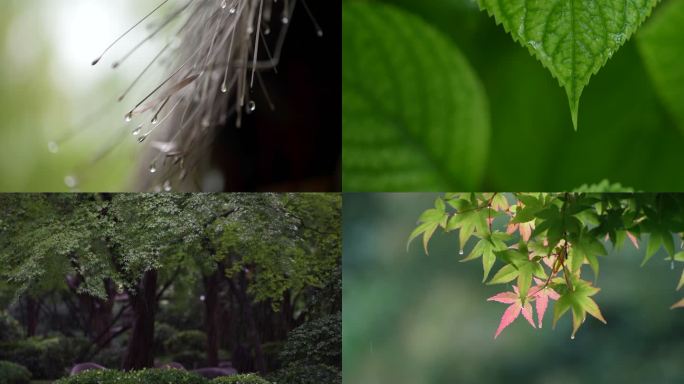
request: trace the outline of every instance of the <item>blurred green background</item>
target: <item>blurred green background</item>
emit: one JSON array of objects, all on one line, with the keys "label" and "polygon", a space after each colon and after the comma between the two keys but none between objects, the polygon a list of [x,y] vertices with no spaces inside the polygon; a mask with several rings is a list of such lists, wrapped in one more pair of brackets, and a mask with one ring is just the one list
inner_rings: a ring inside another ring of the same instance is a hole
[{"label": "blurred green background", "polygon": [[[100,190],[116,191],[130,189],[126,177],[134,163],[137,143],[123,117],[137,97],[156,81],[159,71],[152,71],[129,98],[120,103],[115,102],[118,96],[138,74],[165,41],[163,36],[145,46],[115,72],[110,64],[137,43],[149,31],[144,24],[113,49],[100,65],[92,68],[91,61],[119,35],[159,3],[155,0],[128,0],[106,1],[80,0],[4,0],[0,14],[0,147],[0,191],[66,191],[65,176],[77,177],[80,190]],[[61,141],[72,132],[77,132],[72,139]]]},{"label": "blurred green background", "polygon": [[[418,17],[448,38],[466,58],[484,86],[490,109],[491,131],[485,168],[477,190],[571,190],[585,184],[593,184],[605,179],[639,190],[651,191],[684,190],[684,178],[673,176],[673,169],[681,165],[681,150],[684,146],[684,126],[678,126],[659,96],[638,48],[639,32],[615,54],[586,87],[580,101],[578,133],[573,130],[566,94],[547,70],[484,12],[480,11],[474,0],[372,0],[367,2],[388,4]],[[669,6],[676,4],[680,0],[665,0],[660,3],[642,28],[656,22]],[[420,130],[426,135],[436,127],[421,126]],[[467,182],[450,189],[472,189]],[[407,62],[406,66],[418,65],[420,60]],[[345,52],[349,60],[353,60],[353,52]],[[357,175],[345,172],[345,180]],[[388,187],[380,191],[402,190]],[[345,0],[345,4],[354,4],[355,0]],[[431,99],[432,104],[446,101]],[[353,137],[345,137],[345,141],[353,141]],[[365,79],[373,85],[375,79]]]},{"label": "blurred green background", "polygon": [[485,301],[488,297],[505,290],[505,286],[486,286],[481,283],[481,262],[458,263],[457,235],[436,234],[431,243],[429,256],[424,255],[418,240],[406,252],[406,241],[420,213],[433,205],[436,194],[349,194],[344,195],[343,318],[343,375],[345,383],[527,383],[681,383],[684,378],[682,359],[684,352],[684,311],[668,309],[682,294],[674,291],[682,270],[671,270],[662,250],[644,268],[639,267],[644,252],[628,244],[619,252],[611,251],[601,261],[601,273],[596,284],[603,289],[595,298],[608,322],[604,325],[589,317],[574,340],[570,340],[571,322],[567,315],[560,321],[555,330],[551,329],[552,312],[546,313],[543,330],[534,330],[520,317],[494,341],[493,336],[506,305]]}]

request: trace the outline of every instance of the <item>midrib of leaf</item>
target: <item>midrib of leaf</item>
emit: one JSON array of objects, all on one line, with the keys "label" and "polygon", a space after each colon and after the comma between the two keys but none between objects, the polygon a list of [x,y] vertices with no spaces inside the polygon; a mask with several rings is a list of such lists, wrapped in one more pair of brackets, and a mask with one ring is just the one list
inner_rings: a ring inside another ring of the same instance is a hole
[{"label": "midrib of leaf", "polygon": [[[537,16],[542,17],[543,31],[541,36],[529,36],[527,23],[531,11],[527,0],[478,0],[481,9],[486,10],[488,14],[510,34],[512,38],[530,51],[554,77],[565,90],[568,97],[574,129],[578,127],[579,103],[583,90],[588,84],[591,77],[596,74],[631,36],[651,13],[660,0],[644,0],[640,5],[631,0],[595,0],[583,2],[576,0],[550,0],[546,2],[537,2],[533,5],[542,4]],[[558,39],[558,46],[550,53],[544,43],[550,33],[552,35],[560,31],[550,31],[548,27],[552,16],[558,17],[557,24],[562,26],[567,24],[570,42],[569,51],[570,62],[564,65],[554,61],[563,53],[559,51],[563,39]],[[602,25],[597,34],[592,28],[588,33],[582,34],[578,32],[578,13],[582,13],[591,18],[600,18]],[[622,3],[622,24],[610,30],[607,13],[612,9],[605,9],[606,4],[614,10]],[[600,37],[603,43],[596,52],[583,48],[583,39],[596,43]],[[508,12],[508,7],[516,7],[518,13],[522,8],[522,23]],[[563,6],[568,6],[567,23],[563,23]],[[579,62],[588,63],[587,68],[580,73]],[[569,70],[569,76],[562,73]],[[545,9],[544,5],[552,5]]]}]

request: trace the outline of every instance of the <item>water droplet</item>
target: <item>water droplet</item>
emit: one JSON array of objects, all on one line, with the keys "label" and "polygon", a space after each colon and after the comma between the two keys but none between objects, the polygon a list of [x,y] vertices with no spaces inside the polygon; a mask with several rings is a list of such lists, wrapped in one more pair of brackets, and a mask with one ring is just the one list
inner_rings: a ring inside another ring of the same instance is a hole
[{"label": "water droplet", "polygon": [[169,180],[167,180],[166,182],[165,180],[163,187],[164,191],[168,192],[172,191],[172,186]]},{"label": "water droplet", "polygon": [[250,101],[247,103],[246,110],[246,111],[248,114],[254,112],[256,109],[256,104],[254,101]]},{"label": "water droplet", "polygon": [[52,141],[48,143],[48,149],[51,153],[55,154],[59,152],[59,146],[56,142]]},{"label": "water droplet", "polygon": [[150,165],[149,172],[154,174],[155,173],[157,172],[156,164],[154,162]]},{"label": "water droplet", "polygon": [[237,10],[236,7],[232,7],[229,9],[229,13],[231,14],[235,14]]},{"label": "water droplet", "polygon": [[272,30],[268,27],[267,27],[263,30],[263,34],[266,36],[270,35],[271,31]]},{"label": "water droplet", "polygon": [[138,136],[142,132],[143,124],[140,124],[139,126],[132,131],[132,133],[134,136]]},{"label": "water droplet", "polygon": [[322,29],[318,29],[317,32],[317,36],[319,37],[323,37],[324,33]]},{"label": "water droplet", "polygon": [[221,88],[221,92],[223,93],[227,93],[228,89],[227,88],[226,82],[222,83]]},{"label": "water droplet", "polygon": [[571,335],[571,340],[574,340],[575,339],[575,335]]},{"label": "water droplet", "polygon": [[541,45],[541,43],[537,41],[531,40],[527,42],[532,48],[536,50],[540,49]]},{"label": "water droplet", "polygon": [[141,143],[142,143],[147,139],[148,135],[146,134],[144,135],[143,135],[138,138],[138,142]]},{"label": "water droplet", "polygon": [[151,124],[156,125],[158,122],[158,117],[155,115],[151,121]]},{"label": "water droplet", "polygon": [[285,24],[289,24],[289,18],[287,16],[283,16],[281,20],[282,23]]},{"label": "water droplet", "polygon": [[72,188],[73,188],[77,187],[78,183],[78,181],[76,177],[72,175],[67,175],[64,179],[64,183],[67,187]]},{"label": "water droplet", "polygon": [[125,122],[130,122],[132,120],[133,112],[129,112],[125,117]]},{"label": "water droplet", "polygon": [[671,270],[674,270],[675,266],[674,260],[671,260],[670,266]]},{"label": "water droplet", "polygon": [[226,0],[222,0],[221,4],[220,5],[221,8],[224,9],[227,7],[227,2]]},{"label": "water droplet", "polygon": [[464,255],[464,250],[462,249],[459,250],[459,255]]},{"label": "water droplet", "polygon": [[201,123],[204,128],[208,128],[211,125],[210,118],[209,116],[205,116],[202,120],[202,122]]}]

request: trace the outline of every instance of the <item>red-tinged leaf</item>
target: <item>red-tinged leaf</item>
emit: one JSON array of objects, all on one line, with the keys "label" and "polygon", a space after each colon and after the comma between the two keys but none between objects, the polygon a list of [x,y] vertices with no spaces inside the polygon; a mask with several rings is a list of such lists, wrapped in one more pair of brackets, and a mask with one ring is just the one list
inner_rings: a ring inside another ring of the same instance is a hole
[{"label": "red-tinged leaf", "polygon": [[684,308],[684,298],[682,298],[676,303],[669,308],[671,309],[680,308]]},{"label": "red-tinged leaf", "polygon": [[631,241],[635,248],[639,249],[639,246],[638,241],[635,235],[628,231],[626,231],[626,233],[628,237]]},{"label": "red-tinged leaf", "polygon": [[548,299],[557,300],[561,296],[551,288],[547,286],[545,288],[545,282],[539,279],[535,278],[536,286],[530,289],[530,296],[533,296],[535,299],[536,308],[539,325],[539,328],[542,328],[543,320],[548,304]]},{"label": "red-tinged leaf", "polygon": [[507,304],[511,304],[514,303],[519,300],[519,296],[513,292],[503,292],[498,294],[487,299],[487,301],[495,301]]},{"label": "red-tinged leaf", "polygon": [[504,313],[502,317],[498,328],[495,334],[494,338],[496,339],[502,331],[514,321],[519,315],[521,311],[522,307],[517,303],[516,303],[509,306]]},{"label": "red-tinged leaf", "polygon": [[532,307],[529,301],[530,300],[527,300],[524,305],[522,309],[522,313],[526,320],[530,323],[533,328],[536,328],[535,323],[533,318]]}]

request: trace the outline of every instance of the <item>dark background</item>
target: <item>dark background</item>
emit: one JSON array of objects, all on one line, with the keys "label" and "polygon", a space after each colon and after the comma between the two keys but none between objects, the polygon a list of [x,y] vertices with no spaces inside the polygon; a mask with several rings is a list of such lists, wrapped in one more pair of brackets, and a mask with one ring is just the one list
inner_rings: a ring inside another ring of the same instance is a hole
[{"label": "dark background", "polygon": [[[218,138],[213,150],[213,161],[225,172],[227,183],[224,189],[233,191],[252,190],[285,191],[331,191],[340,190],[341,128],[341,4],[339,0],[333,1],[308,0],[307,4],[325,33],[320,38],[301,1],[297,4],[282,54],[277,74],[270,71],[262,73],[267,89],[276,109],[271,111],[260,87],[255,87],[253,96],[258,108],[253,115],[247,115],[243,128],[225,127]],[[275,29],[271,35],[274,39],[278,35]],[[273,25],[280,23],[274,18]]]}]

